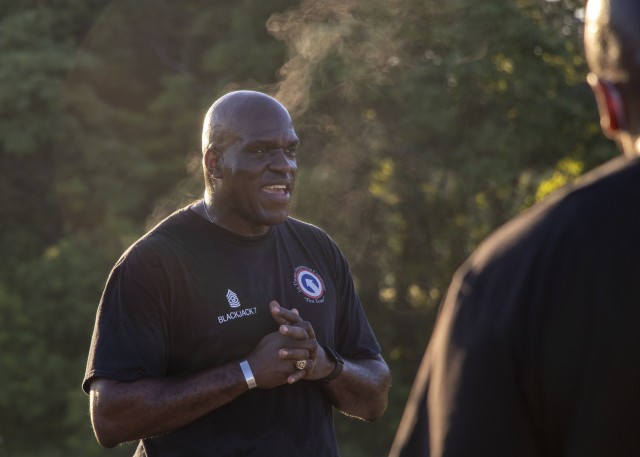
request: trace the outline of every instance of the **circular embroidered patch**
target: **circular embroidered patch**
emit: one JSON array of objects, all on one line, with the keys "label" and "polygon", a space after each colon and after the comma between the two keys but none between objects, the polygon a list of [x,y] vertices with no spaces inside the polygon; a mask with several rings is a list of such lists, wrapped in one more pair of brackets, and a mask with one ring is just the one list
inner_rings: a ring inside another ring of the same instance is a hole
[{"label": "circular embroidered patch", "polygon": [[323,297],[325,289],[324,282],[318,273],[308,267],[300,266],[295,269],[294,276],[294,283],[299,292],[303,294],[306,297],[316,302]]}]

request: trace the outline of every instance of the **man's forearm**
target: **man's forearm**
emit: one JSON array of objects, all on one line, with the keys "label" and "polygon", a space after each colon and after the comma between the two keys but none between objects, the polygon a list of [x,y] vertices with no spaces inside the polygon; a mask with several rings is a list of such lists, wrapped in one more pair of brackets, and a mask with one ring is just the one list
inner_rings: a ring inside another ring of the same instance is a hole
[{"label": "man's forearm", "polygon": [[335,407],[344,414],[368,421],[375,421],[379,419],[387,408],[388,395],[391,379],[389,369],[380,355],[378,358],[353,361],[345,360],[342,373],[334,380],[325,386],[325,390]]},{"label": "man's forearm", "polygon": [[146,378],[131,382],[122,382],[99,378],[92,382],[90,398],[91,416],[97,439],[104,447],[112,447],[124,442],[160,435],[177,429],[230,402],[249,389],[238,363],[231,363],[182,378]]}]

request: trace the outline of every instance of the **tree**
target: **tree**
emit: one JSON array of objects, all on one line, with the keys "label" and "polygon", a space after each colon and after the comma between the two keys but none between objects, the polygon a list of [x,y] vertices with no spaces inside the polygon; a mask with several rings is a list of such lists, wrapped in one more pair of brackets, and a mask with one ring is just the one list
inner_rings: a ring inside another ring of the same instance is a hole
[{"label": "tree", "polygon": [[[7,172],[0,184],[0,338],[0,455],[107,455],[93,439],[87,414],[87,397],[79,390],[97,303],[109,269],[123,250],[149,227],[174,209],[202,194],[199,135],[203,114],[213,99],[232,88],[260,89],[277,95],[291,110],[301,143],[294,215],[324,227],[337,241],[349,259],[364,305],[394,374],[388,414],[379,423],[363,425],[350,419],[337,419],[341,452],[348,457],[386,455],[440,302],[454,270],[490,231],[555,188],[616,153],[600,134],[593,99],[583,79],[586,71],[581,54],[580,2],[452,0],[442,3],[413,0],[283,0],[223,2],[148,0],[141,1],[71,0],[59,5],[40,1],[0,2],[0,164]],[[119,448],[108,455],[131,455],[132,448]]]},{"label": "tree", "polygon": [[[288,44],[289,58],[280,87],[296,95],[288,103],[306,109],[298,122],[304,125],[301,181],[308,184],[299,186],[296,212],[328,229],[344,247],[358,281],[359,290],[392,368],[394,379],[388,416],[375,430],[341,422],[341,442],[351,455],[379,455],[379,449],[387,449],[427,340],[439,304],[454,270],[489,232],[533,202],[538,183],[551,173],[556,163],[575,162],[585,170],[612,154],[612,149],[599,134],[592,96],[583,80],[586,73],[581,52],[581,23],[574,15],[579,5],[526,1],[511,2],[459,0],[440,3],[409,0],[360,2],[356,1],[303,2],[298,9],[271,18],[269,28]],[[307,46],[325,39],[330,46]]]}]

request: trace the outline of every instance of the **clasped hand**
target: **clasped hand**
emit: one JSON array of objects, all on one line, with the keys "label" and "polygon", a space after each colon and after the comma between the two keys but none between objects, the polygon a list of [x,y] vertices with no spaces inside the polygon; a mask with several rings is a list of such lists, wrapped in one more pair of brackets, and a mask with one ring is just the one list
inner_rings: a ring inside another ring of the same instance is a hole
[{"label": "clasped hand", "polygon": [[[320,375],[318,368],[319,364],[319,355],[326,366],[326,357],[323,349],[319,346],[311,323],[302,319],[296,309],[290,310],[281,307],[277,301],[271,301],[269,306],[272,316],[280,326],[277,332],[270,333],[264,337],[247,357],[259,388],[272,388],[287,383],[292,384],[302,379],[319,379],[327,374]],[[304,361],[304,369],[299,369],[295,366],[297,361]]]}]

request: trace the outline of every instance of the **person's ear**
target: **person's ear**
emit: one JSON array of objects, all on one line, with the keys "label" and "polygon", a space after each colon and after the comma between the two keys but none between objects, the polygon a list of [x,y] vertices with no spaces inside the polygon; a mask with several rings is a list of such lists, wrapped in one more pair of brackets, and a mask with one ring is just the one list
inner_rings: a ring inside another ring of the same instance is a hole
[{"label": "person's ear", "polygon": [[619,90],[611,83],[598,77],[590,72],[587,79],[594,93],[600,115],[600,124],[603,131],[606,136],[612,139],[616,139],[621,131],[626,129],[627,124],[623,102]]},{"label": "person's ear", "polygon": [[205,152],[204,161],[205,166],[209,175],[215,179],[219,179],[223,177],[222,168],[222,153],[215,148],[211,147]]}]

